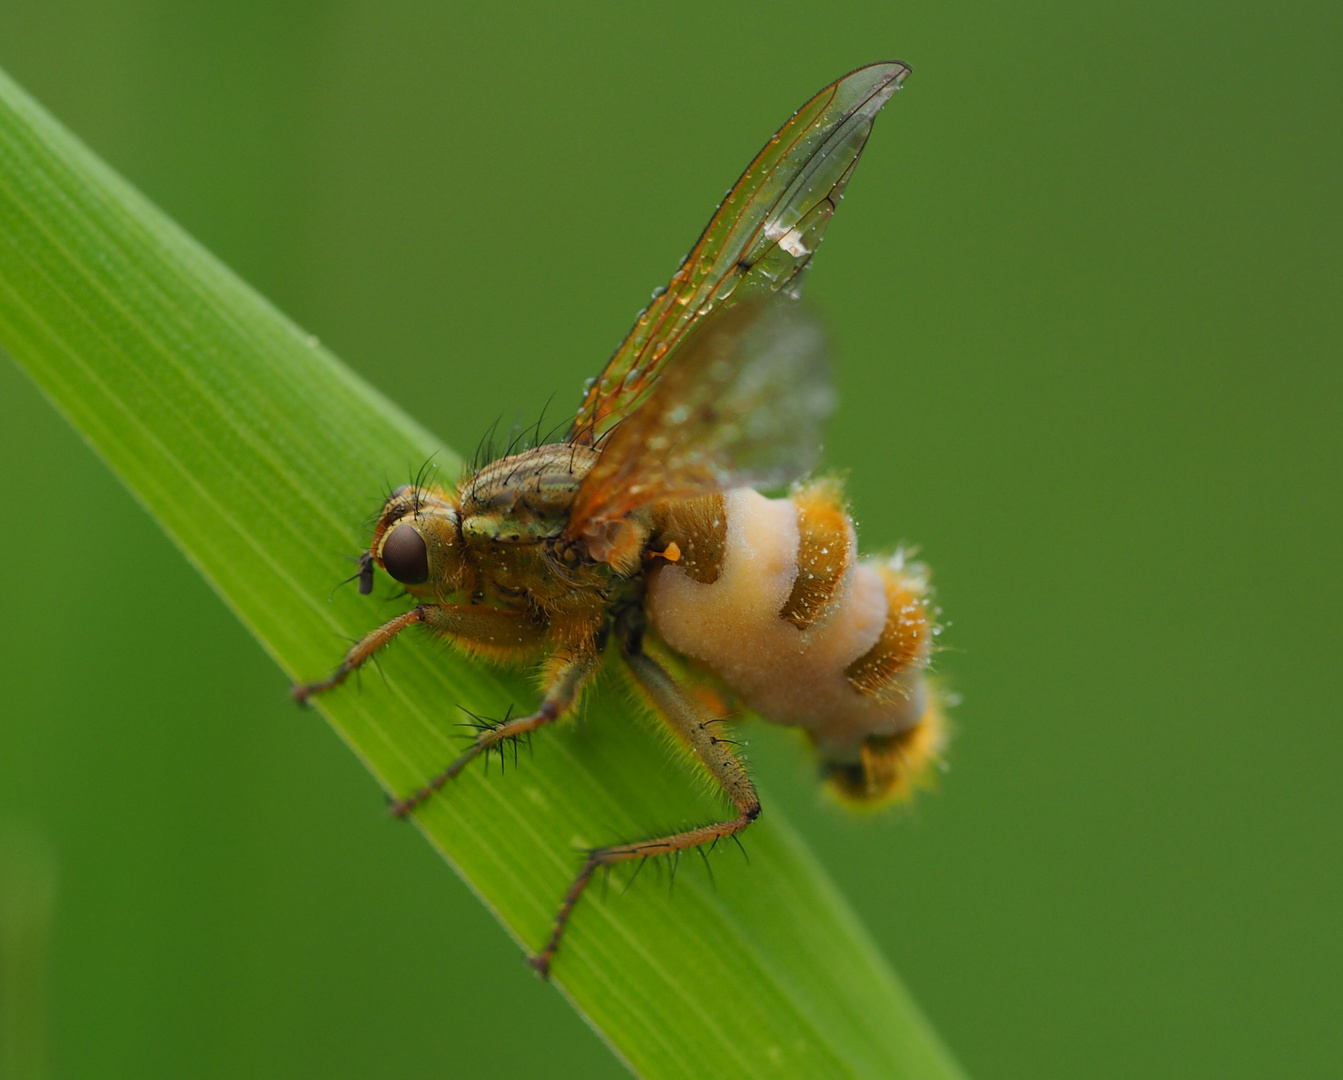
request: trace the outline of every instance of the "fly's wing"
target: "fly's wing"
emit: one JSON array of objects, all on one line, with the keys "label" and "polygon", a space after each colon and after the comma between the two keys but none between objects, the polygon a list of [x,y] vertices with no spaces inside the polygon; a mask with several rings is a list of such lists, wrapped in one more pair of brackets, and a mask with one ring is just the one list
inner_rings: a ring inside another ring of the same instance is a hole
[{"label": "fly's wing", "polygon": [[864,66],[827,87],[804,105],[773,137],[726,196],[709,224],[668,285],[643,312],[600,376],[589,386],[570,432],[569,441],[591,445],[635,407],[660,376],[677,364],[688,332],[718,307],[783,291],[797,297],[803,273],[832,216],[868,138],[876,114],[902,84],[911,69],[898,61]]},{"label": "fly's wing", "polygon": [[[656,500],[703,495],[739,486],[775,487],[801,476],[815,466],[822,425],[835,403],[826,358],[826,338],[818,321],[793,298],[777,297],[745,301],[719,312],[696,327],[677,361],[657,382],[643,403],[603,440],[601,456],[578,488],[565,536],[601,540],[629,513]],[[603,559],[602,549],[589,544],[590,554]]]}]

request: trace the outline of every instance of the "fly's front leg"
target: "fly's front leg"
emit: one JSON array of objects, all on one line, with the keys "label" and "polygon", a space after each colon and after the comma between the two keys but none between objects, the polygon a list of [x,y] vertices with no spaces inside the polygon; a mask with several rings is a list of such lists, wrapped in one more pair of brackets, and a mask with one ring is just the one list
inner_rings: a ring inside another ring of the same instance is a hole
[{"label": "fly's front leg", "polygon": [[395,803],[392,808],[395,814],[403,816],[411,812],[457,775],[479,756],[511,739],[527,734],[561,717],[573,704],[583,684],[596,668],[599,658],[597,653],[584,653],[561,662],[549,679],[541,704],[532,715],[503,721],[482,730],[469,749],[431,780],[411,795]]},{"label": "fly's front leg", "polygon": [[545,978],[574,908],[597,868],[626,861],[670,854],[736,835],[759,816],[760,806],[756,790],[728,739],[716,733],[716,721],[704,719],[666,671],[658,663],[640,651],[637,638],[625,647],[625,658],[635,678],[669,726],[688,744],[731,800],[738,812],[734,818],[678,833],[642,841],[594,849],[588,853],[557,914],[546,946],[528,962]]},{"label": "fly's front leg", "polygon": [[291,691],[292,699],[305,705],[310,697],[337,687],[345,681],[349,674],[358,669],[380,649],[390,643],[404,628],[423,622],[423,604],[397,617],[367,634],[350,649],[340,664],[330,676],[317,682],[294,686]]},{"label": "fly's front leg", "polygon": [[335,671],[324,680],[294,687],[291,693],[296,702],[305,703],[312,696],[335,688],[403,630],[412,625],[421,624],[456,641],[470,651],[497,657],[506,657],[535,651],[543,643],[543,629],[524,613],[475,605],[421,604],[369,633],[352,647]]}]

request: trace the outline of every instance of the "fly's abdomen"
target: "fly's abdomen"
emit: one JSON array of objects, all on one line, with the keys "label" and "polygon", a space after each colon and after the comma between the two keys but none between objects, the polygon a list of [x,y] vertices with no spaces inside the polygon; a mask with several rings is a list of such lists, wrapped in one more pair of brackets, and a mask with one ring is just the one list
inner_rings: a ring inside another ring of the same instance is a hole
[{"label": "fly's abdomen", "polygon": [[716,575],[690,574],[672,564],[651,573],[647,605],[653,625],[672,648],[706,664],[764,718],[806,730],[817,746],[827,775],[839,793],[865,802],[902,793],[939,750],[943,730],[924,678],[934,631],[923,569],[897,557],[859,561],[853,526],[834,482],[821,481],[800,489],[789,498],[770,500],[747,488],[730,491],[721,498],[727,528]]}]

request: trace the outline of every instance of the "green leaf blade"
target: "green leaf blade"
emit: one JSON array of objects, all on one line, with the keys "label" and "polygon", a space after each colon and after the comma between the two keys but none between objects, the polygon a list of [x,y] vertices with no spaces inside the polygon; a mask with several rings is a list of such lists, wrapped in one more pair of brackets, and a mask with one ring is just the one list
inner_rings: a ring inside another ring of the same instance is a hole
[{"label": "green leaf blade", "polygon": [[[0,76],[0,344],[29,374],[160,524],[292,679],[310,679],[330,669],[347,641],[392,613],[387,600],[332,588],[367,541],[362,525],[384,490],[431,457],[449,479],[460,465],[453,455],[242,283]],[[631,891],[591,889],[578,911],[554,969],[555,982],[641,1076],[956,1077],[959,1072],[841,898],[780,815],[768,806],[748,835],[750,866],[730,847],[712,855],[716,887],[691,855],[670,894],[647,869]],[[579,724],[568,723],[537,741],[535,756],[505,780],[474,769],[417,815],[417,824],[522,945],[539,945],[577,865],[576,846],[644,835],[723,812],[609,676]],[[486,670],[422,638],[385,653],[384,674],[321,699],[322,712],[388,791],[412,790],[460,749],[457,704],[495,715],[535,695],[524,672]]]}]

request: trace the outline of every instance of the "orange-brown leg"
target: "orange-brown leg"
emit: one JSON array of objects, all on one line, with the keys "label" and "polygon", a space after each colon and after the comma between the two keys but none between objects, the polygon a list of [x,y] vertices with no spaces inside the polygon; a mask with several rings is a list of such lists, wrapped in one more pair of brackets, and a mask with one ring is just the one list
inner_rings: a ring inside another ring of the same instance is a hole
[{"label": "orange-brown leg", "polygon": [[291,693],[295,700],[304,704],[312,696],[335,688],[407,627],[420,624],[449,638],[459,639],[466,647],[498,655],[534,651],[543,642],[542,631],[524,613],[472,605],[420,604],[369,633],[352,647],[335,671],[325,679],[311,684],[295,686]]},{"label": "orange-brown leg", "polygon": [[728,740],[716,731],[716,721],[704,719],[661,665],[636,649],[625,653],[625,658],[635,678],[662,717],[693,750],[732,801],[738,813],[734,818],[667,836],[590,850],[563,900],[545,947],[528,961],[545,978],[574,908],[597,869],[627,861],[671,854],[735,835],[760,816],[760,804],[754,786]]},{"label": "orange-brown leg", "polygon": [[[312,695],[333,689],[408,626],[420,624],[476,650],[500,654],[532,652],[543,643],[542,630],[523,613],[471,605],[422,604],[372,631],[352,647],[333,674],[320,682],[293,688],[293,698],[304,704]],[[576,656],[556,666],[536,713],[508,720],[484,728],[468,750],[413,794],[393,803],[392,811],[399,816],[407,815],[457,775],[479,755],[556,720],[571,707],[582,685],[596,668],[600,656],[594,653]]]},{"label": "orange-brown leg", "polygon": [[597,667],[599,654],[582,654],[563,663],[551,678],[536,712],[528,716],[511,719],[487,727],[479,733],[471,747],[445,769],[414,793],[393,804],[392,811],[400,817],[411,812],[457,775],[478,756],[513,739],[529,733],[561,717],[572,705],[583,684]]}]

